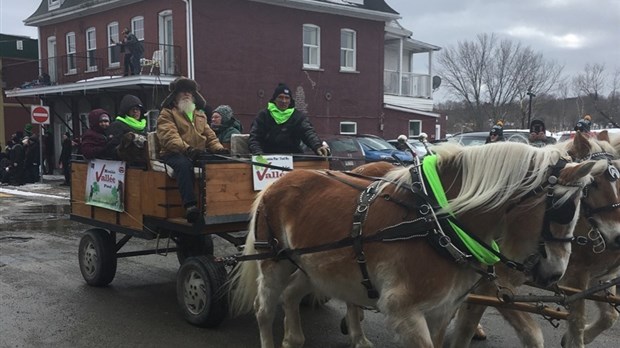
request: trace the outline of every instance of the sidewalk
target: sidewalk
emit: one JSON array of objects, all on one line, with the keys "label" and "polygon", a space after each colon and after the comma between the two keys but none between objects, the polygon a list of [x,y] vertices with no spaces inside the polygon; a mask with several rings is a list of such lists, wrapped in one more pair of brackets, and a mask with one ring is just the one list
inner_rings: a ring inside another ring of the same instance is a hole
[{"label": "sidewalk", "polygon": [[6,186],[0,186],[0,193],[23,196],[35,196],[62,199],[69,199],[70,195],[70,188],[67,186],[60,186],[60,184],[64,182],[64,176],[60,175],[43,175],[43,180],[36,183],[17,186],[8,185]]}]

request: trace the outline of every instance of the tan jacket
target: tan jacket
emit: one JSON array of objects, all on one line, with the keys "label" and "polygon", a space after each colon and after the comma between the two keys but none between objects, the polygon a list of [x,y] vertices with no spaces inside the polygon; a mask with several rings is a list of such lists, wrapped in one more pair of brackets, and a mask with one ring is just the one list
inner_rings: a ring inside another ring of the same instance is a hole
[{"label": "tan jacket", "polygon": [[184,114],[175,108],[174,109],[164,108],[160,113],[157,119],[157,136],[160,148],[160,157],[172,153],[184,153],[190,147],[201,149],[205,149],[211,152],[215,152],[224,148],[218,139],[214,131],[209,127],[205,113],[201,110],[194,111],[194,120],[193,125]]}]

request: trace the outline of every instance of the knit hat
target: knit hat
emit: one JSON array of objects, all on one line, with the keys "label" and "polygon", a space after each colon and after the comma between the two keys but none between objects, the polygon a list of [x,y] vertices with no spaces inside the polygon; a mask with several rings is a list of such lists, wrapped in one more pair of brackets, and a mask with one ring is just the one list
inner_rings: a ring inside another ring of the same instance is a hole
[{"label": "knit hat", "polygon": [[268,101],[273,103],[280,94],[284,94],[290,97],[290,103],[289,108],[291,108],[295,107],[295,102],[293,97],[292,92],[288,86],[284,83],[279,83],[277,87],[275,89],[271,99]]},{"label": "knit hat", "polygon": [[540,132],[544,133],[546,132],[546,128],[544,123],[542,120],[534,119],[536,120],[532,120],[530,126],[530,133],[540,133]]},{"label": "knit hat", "polygon": [[498,125],[494,125],[491,129],[489,134],[490,136],[492,135],[503,136],[503,129],[502,127]]},{"label": "knit hat", "polygon": [[225,124],[231,120],[234,116],[233,111],[231,107],[227,105],[221,105],[219,106],[213,110],[213,113],[217,113],[216,112],[220,114],[222,118],[222,124]]},{"label": "knit hat", "polygon": [[98,122],[104,121],[108,121],[109,123],[110,119],[109,115],[105,114],[101,114],[98,119]]},{"label": "knit hat", "polygon": [[120,103],[119,108],[119,114],[122,116],[128,115],[130,110],[134,107],[138,107],[141,111],[142,116],[146,111],[143,105],[141,100],[136,96],[129,94],[123,97]]},{"label": "knit hat", "polygon": [[176,96],[179,92],[186,91],[190,91],[193,95],[195,100],[196,108],[204,110],[206,106],[206,101],[204,97],[198,92],[200,88],[196,81],[189,79],[185,77],[179,77],[169,84],[169,89],[170,93],[164,100],[161,105],[162,108],[169,108],[173,107],[175,102]]}]

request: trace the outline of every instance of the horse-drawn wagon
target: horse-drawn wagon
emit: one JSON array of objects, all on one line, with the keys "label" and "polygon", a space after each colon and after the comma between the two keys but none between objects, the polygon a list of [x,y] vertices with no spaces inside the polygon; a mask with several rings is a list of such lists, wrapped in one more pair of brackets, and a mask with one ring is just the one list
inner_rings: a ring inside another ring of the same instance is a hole
[{"label": "horse-drawn wagon", "polygon": [[[79,246],[79,261],[81,273],[88,284],[94,286],[105,286],[115,278],[117,259],[142,255],[176,253],[181,266],[177,276],[177,297],[185,317],[190,323],[202,326],[214,326],[220,323],[226,313],[225,299],[218,294],[227,278],[224,263],[213,261],[213,244],[211,235],[217,235],[238,246],[244,242],[235,232],[247,230],[250,208],[256,196],[253,170],[259,168],[250,163],[249,158],[224,159],[213,156],[200,160],[196,169],[195,190],[199,199],[203,217],[199,223],[191,224],[187,222],[176,181],[160,161],[150,160],[147,167],[125,166],[124,162],[100,161],[109,167],[105,170],[95,165],[99,161],[73,160],[72,165],[71,196],[71,220],[92,226],[82,237]],[[117,181],[123,183],[114,187],[113,193],[120,201],[121,210],[92,202],[93,186],[99,191],[110,165],[122,176]],[[325,159],[304,157],[293,157],[293,169],[327,169],[328,163]],[[123,247],[134,237],[157,242],[155,248],[122,252]],[[89,178],[97,169],[100,175],[94,179]]]}]

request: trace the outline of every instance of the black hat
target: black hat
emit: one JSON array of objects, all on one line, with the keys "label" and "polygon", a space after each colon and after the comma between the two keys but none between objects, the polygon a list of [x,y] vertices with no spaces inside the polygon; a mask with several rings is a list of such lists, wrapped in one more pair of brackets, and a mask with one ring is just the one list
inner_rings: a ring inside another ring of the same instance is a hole
[{"label": "black hat", "polygon": [[585,133],[590,132],[591,119],[590,115],[586,115],[583,119],[579,120],[575,126],[573,130],[583,132]]},{"label": "black hat", "polygon": [[204,110],[206,106],[206,101],[204,97],[198,92],[200,88],[196,81],[189,79],[185,77],[179,77],[170,83],[169,87],[170,93],[164,100],[161,105],[162,108],[168,108],[172,107],[176,96],[178,92],[184,91],[188,91],[192,93],[195,100],[196,108]]},{"label": "black hat", "polygon": [[270,102],[274,102],[277,97],[281,94],[283,94],[288,95],[292,100],[293,98],[292,93],[290,89],[287,85],[283,83],[279,83],[277,87],[275,89],[271,99],[270,98]]},{"label": "black hat", "polygon": [[491,129],[489,135],[496,135],[501,137],[502,135],[503,137],[503,128],[498,125],[494,125]]}]

